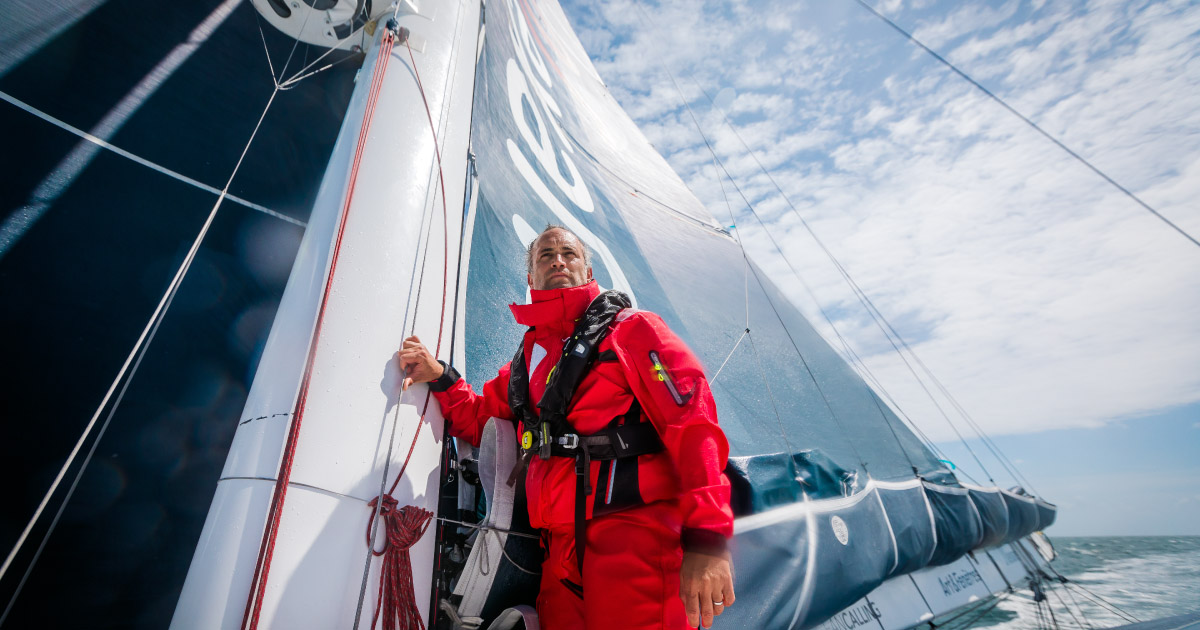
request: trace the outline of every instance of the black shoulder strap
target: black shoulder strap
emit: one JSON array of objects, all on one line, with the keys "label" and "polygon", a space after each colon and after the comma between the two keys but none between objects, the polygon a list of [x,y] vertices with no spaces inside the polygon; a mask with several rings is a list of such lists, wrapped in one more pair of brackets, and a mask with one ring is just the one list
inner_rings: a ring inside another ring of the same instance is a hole
[{"label": "black shoulder strap", "polygon": [[620,311],[631,306],[628,296],[618,291],[606,291],[595,298],[580,319],[573,334],[564,344],[562,354],[550,378],[544,394],[537,405],[540,410],[540,417],[543,422],[549,422],[555,434],[561,434],[571,429],[566,421],[567,411],[580,382],[597,357],[598,347],[609,331],[610,326]]},{"label": "black shoulder strap", "polygon": [[529,395],[529,375],[524,356],[524,337],[523,335],[515,355],[510,364],[510,372],[508,392],[508,401],[515,418],[526,426],[532,426],[536,421]]},{"label": "black shoulder strap", "polygon": [[[620,311],[631,306],[629,296],[617,291],[607,291],[596,297],[590,304],[578,323],[572,336],[565,342],[562,354],[554,369],[544,394],[537,406],[540,411],[540,421],[548,423],[555,435],[571,430],[566,421],[567,411],[580,382],[597,357],[597,348],[608,332],[610,326]],[[539,420],[534,414],[529,394],[529,373],[524,359],[524,336],[511,364],[508,397],[510,406],[517,418],[529,426],[535,426]]]}]

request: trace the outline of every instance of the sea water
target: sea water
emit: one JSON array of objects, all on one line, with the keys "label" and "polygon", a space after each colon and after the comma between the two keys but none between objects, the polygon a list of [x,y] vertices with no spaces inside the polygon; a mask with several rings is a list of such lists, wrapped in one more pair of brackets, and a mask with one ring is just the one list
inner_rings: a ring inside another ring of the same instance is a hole
[{"label": "sea water", "polygon": [[[1132,622],[1118,611],[1143,621],[1200,611],[1200,537],[1105,537],[1057,538],[1050,536],[1059,557],[1053,563],[1054,568],[1075,586],[1055,584],[1047,594],[1047,603],[1054,607],[1054,619],[1060,628],[1107,628]],[[1000,630],[1033,630],[1050,626],[1049,614],[1044,612],[1041,619],[1028,591],[1011,594],[985,613],[983,605],[973,627]],[[978,614],[967,614],[957,619],[942,624],[956,628],[970,621]]]}]

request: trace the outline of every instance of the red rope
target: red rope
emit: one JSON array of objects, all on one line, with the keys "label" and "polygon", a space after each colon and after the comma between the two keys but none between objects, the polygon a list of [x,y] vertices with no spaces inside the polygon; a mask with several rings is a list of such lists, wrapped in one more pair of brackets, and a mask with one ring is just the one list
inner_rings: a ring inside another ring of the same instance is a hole
[{"label": "red rope", "polygon": [[424,106],[431,131],[438,167],[438,178],[441,192],[443,221],[443,251],[444,255],[443,284],[441,307],[442,316],[440,321],[435,356],[440,354],[440,346],[442,341],[447,297],[448,273],[448,226],[447,205],[442,162],[436,128],[433,122],[429,106],[408,38],[405,36],[404,43],[408,52],[417,84]]},{"label": "red rope", "polygon": [[[416,601],[409,550],[424,534],[432,521],[433,513],[422,508],[409,505],[397,510],[397,501],[390,494],[384,495],[378,513],[383,522],[386,536],[383,551],[371,550],[374,555],[383,557],[376,609],[372,621],[372,629],[376,626],[382,616],[384,630],[400,630],[425,629]],[[370,545],[374,518],[367,525],[367,540]],[[379,504],[377,497],[367,504],[373,509]]]},{"label": "red rope", "polygon": [[[370,547],[376,505],[379,514],[384,520],[386,543],[383,551],[371,551],[377,556],[384,556],[376,607],[371,627],[375,629],[382,615],[384,630],[397,630],[426,629],[416,605],[411,563],[408,551],[423,535],[432,521],[433,513],[415,506],[406,506],[397,511],[398,502],[391,496],[401,480],[414,452],[432,396],[427,391],[416,431],[401,468],[380,505],[378,497],[368,503],[374,514],[367,528],[367,542]],[[435,126],[408,38],[402,35],[427,116],[433,138],[442,203],[443,225],[443,280],[440,316],[435,356],[439,354],[443,338],[448,287],[448,215],[440,148]],[[418,286],[418,308],[421,290]]]},{"label": "red rope", "polygon": [[[391,32],[383,34],[378,61],[375,68],[349,178],[348,190],[331,259],[330,270],[324,290],[293,421],[290,427],[261,545],[242,623],[243,628],[257,630],[283,506],[293,463],[325,311],[330,294],[364,149],[395,38]],[[371,553],[384,557],[377,605],[372,624],[373,629],[382,614],[385,630],[401,628],[425,628],[416,605],[409,550],[424,534],[432,520],[433,513],[412,505],[396,510],[398,503],[392,496],[414,452],[431,398],[427,392],[416,432],[399,473],[380,506],[378,497],[369,503],[373,511],[379,506],[378,515],[384,519],[386,543],[382,551]],[[442,163],[436,130],[411,48],[404,38],[433,136],[442,204],[444,261],[441,312],[435,355],[439,354],[444,332],[448,279],[448,215]],[[367,531],[369,545],[374,521],[374,512]]]},{"label": "red rope", "polygon": [[331,292],[334,275],[346,227],[358,172],[373,115],[394,41],[392,33],[385,33],[369,90],[362,128],[360,132],[350,175],[347,195],[331,259],[331,264],[317,317],[313,341],[310,347],[297,405],[289,431],[260,549],[241,627],[253,630],[257,628],[277,536],[282,508],[286,495],[300,430],[325,311]]}]

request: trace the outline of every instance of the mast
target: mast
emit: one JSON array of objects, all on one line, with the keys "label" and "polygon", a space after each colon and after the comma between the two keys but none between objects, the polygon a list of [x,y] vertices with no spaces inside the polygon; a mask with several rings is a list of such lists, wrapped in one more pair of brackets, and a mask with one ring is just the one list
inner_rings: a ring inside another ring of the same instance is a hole
[{"label": "mast", "polygon": [[[436,405],[427,405],[424,385],[400,394],[401,374],[394,355],[404,337],[416,333],[447,359],[454,315],[445,296],[454,297],[480,5],[472,0],[450,3],[405,3],[395,9],[395,32],[408,35],[388,43],[391,7],[362,21],[359,4],[347,20],[355,29],[343,35],[331,25],[340,46],[355,40],[360,26],[372,40],[233,442],[172,622],[172,627],[264,627],[344,627],[360,617],[359,627],[369,627],[378,588],[380,559],[368,551],[366,535],[373,511],[367,503],[387,489],[407,460],[405,476],[390,493],[400,504],[435,510],[443,423]],[[255,1],[255,7],[271,22],[303,25],[293,36],[308,37],[307,26],[328,14],[291,2],[292,15],[285,20],[271,1]],[[426,535],[410,549],[414,576],[430,576],[434,560],[433,536]],[[428,579],[415,579],[416,601],[423,617],[430,597]]]}]

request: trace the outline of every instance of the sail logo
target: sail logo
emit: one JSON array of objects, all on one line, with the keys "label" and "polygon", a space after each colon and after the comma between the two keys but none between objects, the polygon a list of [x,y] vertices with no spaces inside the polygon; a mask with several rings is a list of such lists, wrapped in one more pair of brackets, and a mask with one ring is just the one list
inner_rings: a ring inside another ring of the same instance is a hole
[{"label": "sail logo", "polygon": [[863,599],[860,603],[850,607],[835,615],[825,622],[819,625],[820,630],[852,630],[861,626],[869,624],[874,625],[876,620],[882,617],[875,603]]},{"label": "sail logo", "polygon": [[938,576],[938,582],[942,589],[945,596],[950,596],[969,589],[977,584],[982,584],[982,579],[976,570],[972,569],[971,571],[953,571],[943,576]]},{"label": "sail logo", "polygon": [[836,538],[840,544],[847,545],[849,540],[849,535],[848,528],[844,520],[835,514],[831,519],[831,527]]},{"label": "sail logo", "polygon": [[[577,212],[592,213],[595,209],[593,198],[573,159],[574,149],[561,124],[562,110],[551,93],[553,85],[546,61],[534,41],[524,15],[514,2],[508,2],[509,35],[513,43],[514,55],[504,65],[508,101],[518,137],[532,156],[534,164],[513,138],[506,139],[507,151],[512,164],[539,201],[554,215],[555,219],[585,241],[608,272],[613,288],[627,293],[636,308],[637,302],[629,282],[608,246],[581,222],[563,201],[563,196]],[[525,242],[528,235],[537,233],[520,214],[514,214],[512,220],[519,239]]]}]

